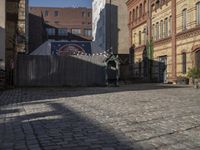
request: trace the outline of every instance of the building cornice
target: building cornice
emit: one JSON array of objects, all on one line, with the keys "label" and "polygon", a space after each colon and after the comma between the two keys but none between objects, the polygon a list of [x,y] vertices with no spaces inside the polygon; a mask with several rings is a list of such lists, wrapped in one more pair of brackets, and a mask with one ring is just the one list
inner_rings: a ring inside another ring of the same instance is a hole
[{"label": "building cornice", "polygon": [[179,33],[176,35],[176,39],[179,40],[185,39],[199,35],[200,35],[200,26],[197,26],[197,27],[190,29],[187,30]]}]

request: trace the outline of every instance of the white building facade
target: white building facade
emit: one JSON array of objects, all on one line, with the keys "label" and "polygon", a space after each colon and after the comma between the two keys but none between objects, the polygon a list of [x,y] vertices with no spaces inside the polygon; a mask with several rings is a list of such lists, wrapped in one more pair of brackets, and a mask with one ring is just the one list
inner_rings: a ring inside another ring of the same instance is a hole
[{"label": "white building facade", "polygon": [[93,27],[93,43],[93,47],[101,51],[106,50],[110,50],[117,54],[129,54],[129,40],[128,19],[128,11],[126,5],[126,1],[122,0],[93,0],[92,3],[93,17],[92,21]]},{"label": "white building facade", "polygon": [[92,20],[92,28],[93,44],[91,45],[95,46],[93,48],[95,52],[100,52],[106,50],[106,18],[105,19],[106,13],[105,9],[106,1],[107,0],[93,0],[92,3],[92,11],[93,15]]}]

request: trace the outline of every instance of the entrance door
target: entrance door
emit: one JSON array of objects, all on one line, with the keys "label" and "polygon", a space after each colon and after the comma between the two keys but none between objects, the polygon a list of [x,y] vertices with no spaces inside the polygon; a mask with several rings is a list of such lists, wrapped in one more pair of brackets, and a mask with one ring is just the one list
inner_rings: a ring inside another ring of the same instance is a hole
[{"label": "entrance door", "polygon": [[200,68],[200,50],[198,51],[197,51],[195,56],[196,56],[195,60],[196,64],[196,67]]},{"label": "entrance door", "polygon": [[167,56],[160,56],[159,59],[159,81],[162,83],[166,83],[167,81]]}]

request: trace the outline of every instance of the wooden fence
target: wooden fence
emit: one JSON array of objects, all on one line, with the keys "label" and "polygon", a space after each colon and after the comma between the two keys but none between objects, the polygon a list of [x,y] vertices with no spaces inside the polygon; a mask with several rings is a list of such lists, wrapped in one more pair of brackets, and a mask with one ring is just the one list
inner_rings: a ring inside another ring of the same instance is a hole
[{"label": "wooden fence", "polygon": [[106,57],[102,55],[96,56],[90,56],[84,55],[63,57],[59,56],[42,56],[22,55],[18,55],[16,62],[15,79],[15,84],[18,86],[93,86],[97,85],[102,86],[106,84],[105,73],[105,65],[104,61]]}]

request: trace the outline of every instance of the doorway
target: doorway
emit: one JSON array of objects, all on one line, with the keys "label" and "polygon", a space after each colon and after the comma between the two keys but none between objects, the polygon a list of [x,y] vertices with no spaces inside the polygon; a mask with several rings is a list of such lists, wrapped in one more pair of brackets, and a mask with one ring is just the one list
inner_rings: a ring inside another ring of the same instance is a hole
[{"label": "doorway", "polygon": [[200,48],[195,54],[195,63],[197,68],[200,68]]},{"label": "doorway", "polygon": [[166,83],[167,81],[167,56],[160,56],[159,59],[159,82],[162,83]]}]

